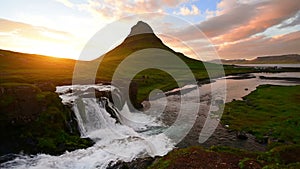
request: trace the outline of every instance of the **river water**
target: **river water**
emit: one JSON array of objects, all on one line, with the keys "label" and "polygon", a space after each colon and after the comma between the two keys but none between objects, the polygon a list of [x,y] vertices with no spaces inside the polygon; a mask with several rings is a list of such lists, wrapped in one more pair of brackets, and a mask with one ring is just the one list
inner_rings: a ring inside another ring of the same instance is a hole
[{"label": "river water", "polygon": [[[128,106],[125,104],[122,110],[118,111],[107,99],[98,99],[85,97],[92,88],[98,91],[111,91],[117,89],[109,85],[89,85],[61,86],[57,87],[57,92],[62,99],[63,103],[71,106],[77,117],[82,137],[89,137],[95,141],[95,145],[86,149],[81,149],[70,152],[66,152],[59,156],[53,156],[45,154],[41,154],[34,156],[19,155],[13,160],[0,165],[1,168],[5,168],[60,169],[65,169],[70,168],[77,169],[100,168],[105,168],[109,165],[119,160],[126,161],[130,161],[136,158],[150,156],[162,156],[176,147],[184,147],[192,145],[200,145],[208,147],[212,145],[224,145],[253,150],[264,150],[264,145],[258,144],[250,134],[248,140],[237,140],[235,133],[228,131],[218,123],[221,116],[214,117],[216,126],[212,127],[214,131],[206,141],[199,143],[199,136],[211,110],[214,95],[218,95],[218,100],[229,102],[235,99],[240,99],[244,96],[255,90],[257,86],[264,84],[283,85],[299,85],[300,81],[276,80],[262,79],[258,76],[277,77],[293,77],[300,78],[300,73],[278,73],[274,74],[262,73],[255,73],[246,77],[232,76],[216,79],[212,83],[203,85],[189,85],[183,88],[186,90],[185,95],[189,96],[187,104],[193,103],[201,106],[196,114],[194,124],[189,133],[177,144],[171,139],[164,132],[174,124],[178,118],[178,113],[180,109],[180,95],[177,94],[178,89],[165,93],[167,97],[153,99],[142,103],[147,107],[164,107],[163,112],[159,114],[152,113],[130,112]],[[192,93],[197,90],[201,90],[200,99],[187,94]],[[107,105],[113,110],[114,116],[105,109]],[[126,116],[120,112],[126,113]],[[213,87],[214,91],[210,91]],[[223,87],[226,83],[226,88]]]},{"label": "river water", "polygon": [[300,68],[300,64],[235,64],[239,66],[254,67],[276,67],[281,68],[279,67],[284,68]]}]

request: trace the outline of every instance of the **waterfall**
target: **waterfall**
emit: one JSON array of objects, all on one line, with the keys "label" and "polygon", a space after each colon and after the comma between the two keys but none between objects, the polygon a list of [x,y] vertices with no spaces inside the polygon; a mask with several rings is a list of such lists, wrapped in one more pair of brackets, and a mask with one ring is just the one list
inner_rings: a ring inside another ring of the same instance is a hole
[{"label": "waterfall", "polygon": [[75,101],[75,103],[73,107],[74,112],[78,121],[79,128],[82,136],[84,137],[97,130],[98,130],[110,127],[110,126],[114,126],[116,122],[117,122],[119,117],[111,117],[114,116],[119,113],[116,109],[111,109],[114,110],[115,114],[109,114],[105,108],[105,104],[108,104],[108,99],[98,100],[94,98],[83,98]]},{"label": "waterfall", "polygon": [[110,164],[120,160],[128,162],[136,158],[150,156],[164,155],[175,147],[173,144],[163,133],[165,127],[154,119],[156,118],[140,113],[130,112],[127,104],[124,104],[123,109],[120,111],[114,107],[113,103],[106,97],[95,98],[93,92],[104,92],[118,90],[111,85],[73,85],[71,86],[59,86],[56,91],[62,99],[63,104],[69,105],[75,113],[80,131],[82,137],[88,137],[96,141],[93,146],[86,149],[81,149],[70,152],[66,152],[59,156],[54,156],[43,154],[33,156],[19,155],[13,160],[0,165],[0,168],[32,168],[37,169],[41,168],[56,169],[65,169],[72,168],[76,169],[91,168],[101,168],[105,169]]}]

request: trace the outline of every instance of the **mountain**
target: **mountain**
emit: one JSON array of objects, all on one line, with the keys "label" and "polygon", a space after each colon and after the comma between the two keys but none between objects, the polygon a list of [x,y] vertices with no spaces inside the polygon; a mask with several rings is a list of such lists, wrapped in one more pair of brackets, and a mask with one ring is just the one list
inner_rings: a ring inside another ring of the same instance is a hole
[{"label": "mountain", "polygon": [[124,59],[135,52],[145,49],[149,49],[153,48],[157,49],[161,49],[169,52],[180,58],[182,60],[191,68],[194,73],[200,69],[205,71],[205,67],[201,61],[189,58],[181,53],[176,52],[164,44],[155,34],[150,26],[144,22],[140,21],[130,29],[131,31],[121,44],[116,47],[107,53],[103,56],[99,58],[101,60],[100,69],[98,70],[98,74],[101,78],[106,80],[110,80],[115,69]]},{"label": "mountain", "polygon": [[[124,40],[123,42],[103,56],[95,60],[97,62],[101,61],[98,71],[98,77],[107,81],[110,81],[116,68],[121,64],[121,62],[129,56],[136,57],[136,65],[132,65],[128,66],[128,69],[135,67],[140,64],[144,64],[147,63],[147,60],[140,61],[138,56],[131,56],[136,52],[140,51],[144,49],[160,49],[167,52],[171,53],[186,63],[186,64],[191,70],[193,72],[196,79],[202,79],[208,77],[207,72],[204,65],[201,61],[190,58],[181,53],[175,51],[170,48],[163,43],[162,40],[157,37],[150,26],[144,22],[140,21],[131,28],[131,32],[129,34]],[[173,88],[177,87],[177,85],[172,77],[167,73],[163,71],[155,69],[147,69],[142,71],[136,75],[133,81],[137,83],[138,89],[139,87],[137,96],[139,101],[144,100],[153,89],[169,90]],[[185,79],[185,73],[179,76],[182,77],[182,84],[186,83],[191,79]],[[158,62],[164,59],[164,57],[162,54],[156,61],[148,60],[150,62]],[[170,64],[165,66],[176,67],[170,62]],[[153,55],[160,55],[154,52]],[[178,70],[179,75],[182,71]],[[125,72],[123,76],[126,76]]]},{"label": "mountain", "polygon": [[154,34],[154,32],[152,28],[146,23],[142,21],[138,21],[137,24],[132,27],[131,30],[130,34],[127,36],[129,37],[140,34],[146,34],[144,33]]},{"label": "mountain", "polygon": [[[221,60],[223,64],[300,64],[300,55],[298,54],[289,54],[285,55],[269,56],[264,56],[258,57],[254,59],[251,60],[241,59],[227,60],[223,59]],[[216,63],[217,63],[216,59],[209,62]]]}]

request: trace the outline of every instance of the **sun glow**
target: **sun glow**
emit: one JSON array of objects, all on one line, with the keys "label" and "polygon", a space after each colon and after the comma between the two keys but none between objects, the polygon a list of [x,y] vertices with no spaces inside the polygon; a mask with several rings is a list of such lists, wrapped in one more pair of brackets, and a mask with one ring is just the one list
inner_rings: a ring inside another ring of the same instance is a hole
[{"label": "sun glow", "polygon": [[54,41],[40,40],[30,40],[26,39],[18,38],[17,43],[14,48],[7,48],[10,50],[28,53],[31,53],[45,55],[54,57],[65,58],[75,59],[79,56],[81,49],[77,48],[77,49],[70,45],[66,43],[66,44],[52,40]]}]

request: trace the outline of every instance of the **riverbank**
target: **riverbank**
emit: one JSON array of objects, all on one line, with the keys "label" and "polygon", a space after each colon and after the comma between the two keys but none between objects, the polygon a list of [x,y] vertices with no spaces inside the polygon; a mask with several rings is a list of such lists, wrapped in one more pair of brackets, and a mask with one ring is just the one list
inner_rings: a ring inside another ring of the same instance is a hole
[{"label": "riverbank", "polygon": [[172,151],[166,156],[152,164],[152,168],[179,168],[184,164],[188,168],[208,168],[221,168],[263,168],[300,168],[300,129],[299,125],[300,109],[300,86],[280,86],[264,85],[258,87],[257,90],[246,96],[241,100],[236,100],[226,104],[223,116],[221,122],[224,126],[226,125],[229,130],[248,133],[254,135],[259,143],[267,144],[268,150],[264,152],[255,152],[235,149],[227,147],[223,148],[218,147],[214,147],[204,150],[200,148],[193,148],[191,147]]},{"label": "riverbank", "polygon": [[299,142],[300,136],[299,120],[300,104],[299,94],[300,86],[282,86],[265,85],[257,87],[259,88],[242,99],[244,100],[236,100],[225,104],[225,111],[221,123],[227,126],[227,129],[233,132],[242,132],[252,134],[256,137],[257,142],[267,145],[267,150],[260,152],[221,146],[213,146],[209,148],[204,148],[200,146],[193,146],[185,148],[178,148],[173,150],[163,157],[139,159],[129,163],[120,162],[110,168],[137,168],[141,169],[145,168],[156,169],[176,169],[185,168],[189,169],[210,168],[247,168],[258,169],[262,168],[269,169],[281,169],[290,168],[288,169],[300,168],[300,146]]}]

